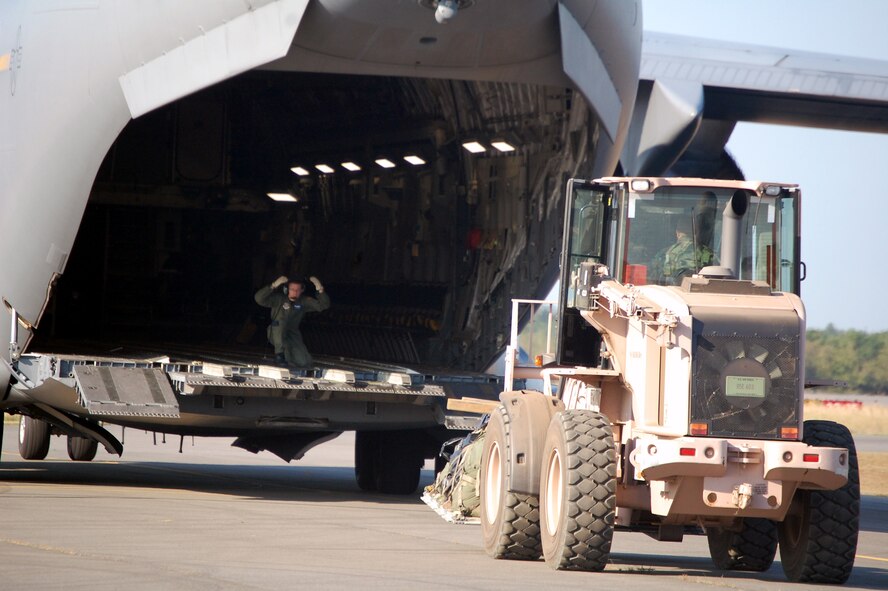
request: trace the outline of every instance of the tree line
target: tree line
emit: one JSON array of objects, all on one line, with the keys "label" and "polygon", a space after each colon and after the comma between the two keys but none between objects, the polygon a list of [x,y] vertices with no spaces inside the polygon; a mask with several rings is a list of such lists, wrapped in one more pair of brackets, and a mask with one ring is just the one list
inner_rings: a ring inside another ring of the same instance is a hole
[{"label": "tree line", "polygon": [[829,324],[825,330],[808,330],[807,335],[806,360],[806,376],[808,380],[837,380],[847,382],[847,390],[864,393],[888,393],[888,332],[870,333],[853,330],[838,330]]}]

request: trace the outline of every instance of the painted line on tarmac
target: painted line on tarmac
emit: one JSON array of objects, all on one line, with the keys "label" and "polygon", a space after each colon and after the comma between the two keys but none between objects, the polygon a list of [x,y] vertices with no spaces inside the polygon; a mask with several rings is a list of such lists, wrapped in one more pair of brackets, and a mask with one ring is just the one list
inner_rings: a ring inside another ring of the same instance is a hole
[{"label": "painted line on tarmac", "polygon": [[884,562],[888,563],[888,558],[883,558],[864,555],[862,555],[858,554],[857,557],[860,558],[877,561]]}]

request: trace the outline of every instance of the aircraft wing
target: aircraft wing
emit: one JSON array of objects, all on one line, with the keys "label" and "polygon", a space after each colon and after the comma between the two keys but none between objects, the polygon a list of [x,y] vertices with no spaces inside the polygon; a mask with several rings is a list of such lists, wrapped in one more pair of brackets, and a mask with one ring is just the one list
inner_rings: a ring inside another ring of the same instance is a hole
[{"label": "aircraft wing", "polygon": [[667,79],[698,82],[703,85],[706,95],[705,118],[728,118],[733,120],[832,128],[857,131],[888,132],[888,61],[789,50],[780,48],[740,44],[659,33],[645,33],[641,66],[641,80]]},{"label": "aircraft wing", "polygon": [[659,33],[645,32],[640,70],[639,100],[623,159],[624,167],[629,174],[659,174],[665,172],[681,156],[689,151],[697,155],[721,151],[736,122],[740,121],[883,133],[888,132],[888,61],[825,54]]}]

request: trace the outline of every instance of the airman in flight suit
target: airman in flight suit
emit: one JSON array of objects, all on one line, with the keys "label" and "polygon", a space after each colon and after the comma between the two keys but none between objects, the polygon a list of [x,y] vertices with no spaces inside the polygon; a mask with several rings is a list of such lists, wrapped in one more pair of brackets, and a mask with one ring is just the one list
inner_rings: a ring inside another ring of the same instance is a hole
[{"label": "airman in flight suit", "polygon": [[[304,295],[305,286],[302,280],[290,280],[285,276],[281,276],[270,285],[262,288],[255,293],[255,301],[260,305],[271,309],[271,323],[268,329],[268,339],[275,346],[276,362],[298,368],[310,368],[314,362],[304,343],[299,327],[304,315],[311,312],[319,312],[330,308],[330,300],[318,278],[309,277],[317,291],[317,298]],[[286,284],[286,288],[279,288]]]}]

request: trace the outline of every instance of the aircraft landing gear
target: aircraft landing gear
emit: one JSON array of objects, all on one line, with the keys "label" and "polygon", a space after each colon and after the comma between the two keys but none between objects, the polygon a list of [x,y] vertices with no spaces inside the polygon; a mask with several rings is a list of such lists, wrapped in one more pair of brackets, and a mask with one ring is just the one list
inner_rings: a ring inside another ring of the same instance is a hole
[{"label": "aircraft landing gear", "polygon": [[84,437],[74,437],[69,435],[67,438],[67,451],[70,459],[76,461],[90,461],[95,458],[97,451],[98,441]]},{"label": "aircraft landing gear", "polygon": [[355,437],[355,475],[358,486],[361,490],[371,492],[376,490],[376,467],[378,451],[378,445],[379,433],[370,431],[357,431]]},{"label": "aircraft landing gear", "polygon": [[418,486],[423,460],[422,447],[417,433],[410,431],[357,431],[355,442],[355,474],[359,489],[366,491],[376,491],[387,494],[412,494]]},{"label": "aircraft landing gear", "polygon": [[19,426],[19,451],[22,458],[26,460],[44,460],[48,454],[50,443],[50,425],[44,421],[30,417],[25,415],[21,415]]}]

